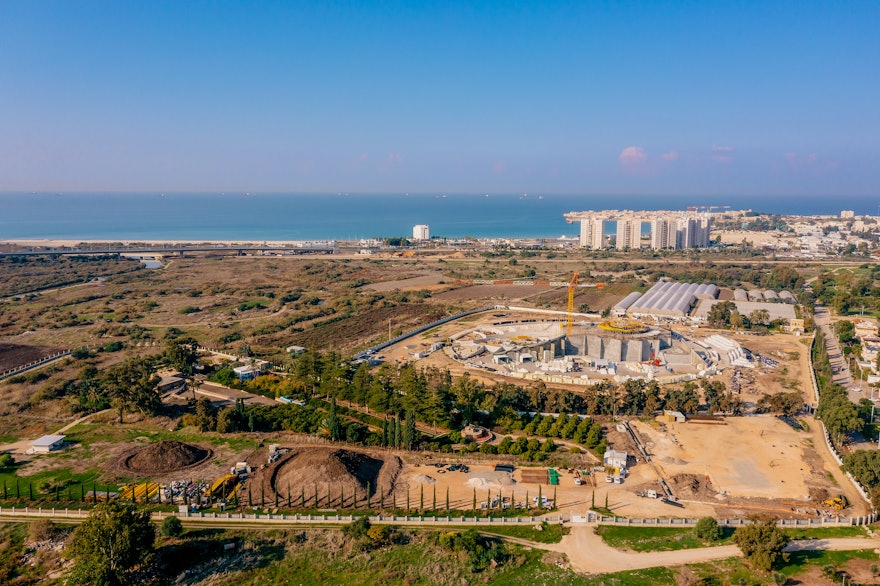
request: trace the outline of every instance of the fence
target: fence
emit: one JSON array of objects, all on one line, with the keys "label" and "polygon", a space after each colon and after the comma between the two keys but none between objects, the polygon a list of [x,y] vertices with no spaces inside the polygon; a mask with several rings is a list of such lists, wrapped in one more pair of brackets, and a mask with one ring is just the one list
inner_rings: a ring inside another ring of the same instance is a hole
[{"label": "fence", "polygon": [[15,368],[0,372],[0,380],[2,380],[44,365],[71,354],[71,350],[66,350],[59,352],[32,362]]},{"label": "fence", "polygon": [[[642,527],[694,527],[700,519],[689,518],[624,518],[603,516],[590,511],[587,515],[553,515],[536,517],[416,516],[375,515],[366,517],[372,522],[379,523],[422,525],[532,525],[543,522],[554,524],[585,524]],[[337,524],[348,523],[363,517],[352,515],[333,515],[208,512],[199,511],[186,513],[170,512],[152,512],[151,517],[154,521],[176,516],[194,520],[217,521],[236,523],[322,523]],[[32,509],[28,507],[0,507],[0,517],[74,519],[85,519],[89,514],[89,509]],[[799,520],[778,520],[777,525],[783,528],[812,528],[868,525],[878,519],[874,513],[868,516]],[[717,519],[718,525],[726,527],[739,527],[754,523],[749,519]]]}]

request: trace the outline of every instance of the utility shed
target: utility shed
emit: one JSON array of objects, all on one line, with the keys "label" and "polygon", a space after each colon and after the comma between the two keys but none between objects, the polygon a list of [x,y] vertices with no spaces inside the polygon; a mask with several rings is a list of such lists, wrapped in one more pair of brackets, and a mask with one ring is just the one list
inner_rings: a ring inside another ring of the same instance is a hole
[{"label": "utility shed", "polygon": [[31,444],[31,449],[33,453],[48,453],[52,451],[60,449],[63,446],[65,435],[46,435],[34,440]]},{"label": "utility shed", "polygon": [[603,458],[605,466],[621,469],[627,467],[627,461],[628,455],[626,451],[606,450]]},{"label": "utility shed", "polygon": [[263,373],[259,367],[251,365],[246,365],[248,366],[243,366],[232,369],[239,380],[252,380],[261,375]]}]

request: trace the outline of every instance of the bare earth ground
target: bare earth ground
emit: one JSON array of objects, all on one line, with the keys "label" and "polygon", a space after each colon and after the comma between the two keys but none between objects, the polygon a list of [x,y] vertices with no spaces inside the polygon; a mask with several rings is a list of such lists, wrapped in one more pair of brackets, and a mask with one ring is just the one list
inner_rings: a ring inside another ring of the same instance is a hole
[{"label": "bare earth ground", "polygon": [[[744,513],[765,510],[797,516],[814,516],[814,508],[823,509],[821,500],[842,491],[840,486],[828,477],[831,469],[817,451],[812,433],[795,430],[777,418],[768,416],[727,418],[726,425],[666,422],[662,425],[631,422],[644,442],[660,473],[681,493],[680,498],[699,501],[718,507],[719,516],[730,515],[741,509]],[[863,508],[859,498],[853,501],[856,511]]]},{"label": "bare earth ground", "polygon": [[442,273],[438,272],[430,272],[417,276],[389,281],[383,281],[365,286],[365,288],[371,290],[379,292],[387,292],[396,290],[405,291],[424,289],[433,290],[447,288],[449,285],[440,282],[443,281],[449,282],[449,279],[444,277]]},{"label": "bare earth ground", "polygon": [[44,346],[33,346],[5,343],[0,343],[0,372],[13,369],[35,361],[58,352],[58,349]]},{"label": "bare earth ground", "polygon": [[[560,544],[534,544],[537,548],[560,552],[567,555],[573,569],[586,573],[597,574],[664,566],[669,567],[743,556],[738,547],[734,545],[672,551],[638,553],[621,551],[613,548],[604,543],[600,536],[596,535],[593,527],[585,526],[575,526],[569,535],[564,536]],[[840,538],[823,540],[807,540],[790,543],[786,551],[807,550],[834,550],[839,551],[873,549],[880,547],[880,540],[859,538]],[[802,584],[823,584],[828,582],[802,582]],[[860,576],[864,570],[863,565],[859,564]]]}]

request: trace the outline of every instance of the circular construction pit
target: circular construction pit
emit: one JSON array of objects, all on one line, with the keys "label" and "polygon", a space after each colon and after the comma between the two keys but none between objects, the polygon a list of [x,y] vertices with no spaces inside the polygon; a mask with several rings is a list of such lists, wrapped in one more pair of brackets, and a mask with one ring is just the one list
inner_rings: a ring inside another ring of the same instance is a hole
[{"label": "circular construction pit", "polygon": [[117,460],[119,468],[138,475],[158,475],[197,466],[213,456],[212,450],[177,441],[161,441],[144,446],[140,446],[127,451]]},{"label": "circular construction pit", "polygon": [[353,495],[358,494],[363,497],[381,494],[388,495],[393,491],[402,463],[399,457],[381,452],[367,452],[331,447],[304,447],[292,449],[291,453],[278,461],[268,472],[269,489],[280,495],[299,494],[303,491],[311,495],[316,489],[320,495]]}]

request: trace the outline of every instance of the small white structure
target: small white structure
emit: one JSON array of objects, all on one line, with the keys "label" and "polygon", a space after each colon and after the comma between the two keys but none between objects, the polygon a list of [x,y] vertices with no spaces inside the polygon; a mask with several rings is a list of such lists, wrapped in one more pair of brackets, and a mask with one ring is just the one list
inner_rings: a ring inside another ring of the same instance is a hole
[{"label": "small white structure", "polygon": [[603,460],[605,466],[614,468],[623,469],[627,467],[627,460],[628,456],[627,452],[614,450],[609,449],[605,451]]},{"label": "small white structure", "polygon": [[297,346],[290,346],[285,349],[288,354],[297,355],[304,353],[307,349],[305,347]]},{"label": "small white structure", "polygon": [[413,240],[418,241],[430,240],[430,233],[428,225],[421,224],[413,226]]},{"label": "small white structure", "polygon": [[47,453],[63,448],[65,435],[46,435],[34,440],[31,444],[31,453]]},{"label": "small white structure", "polygon": [[250,365],[246,365],[244,366],[237,367],[233,369],[236,376],[239,380],[252,380],[261,375],[263,370],[258,366]]}]

